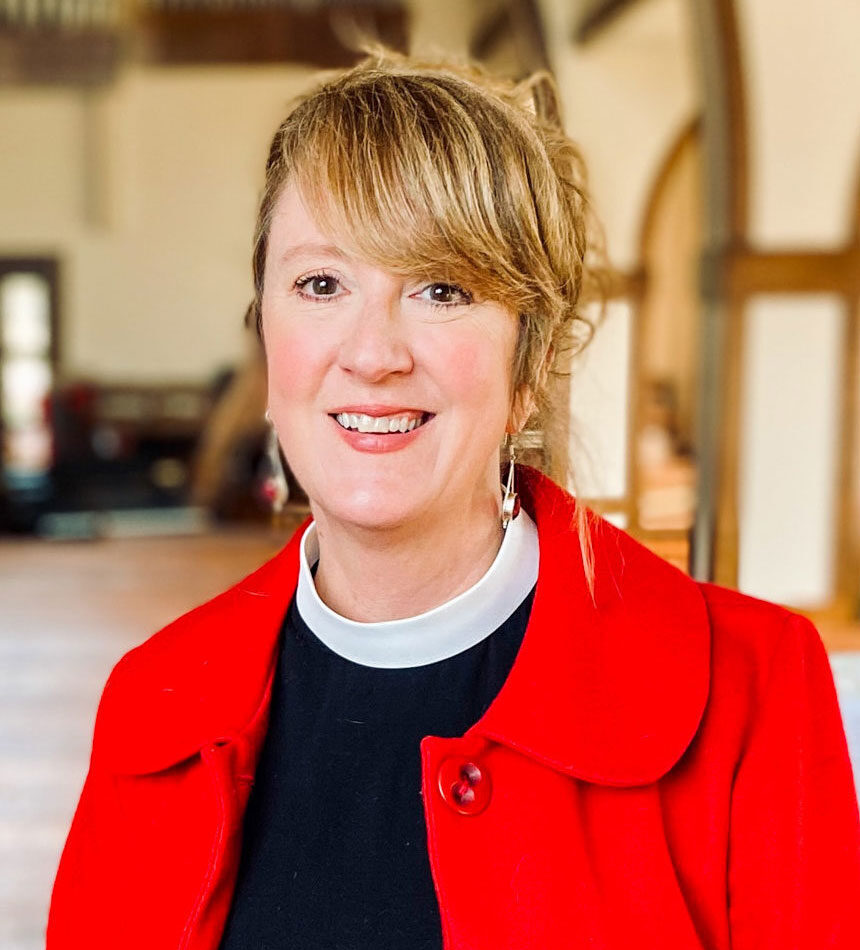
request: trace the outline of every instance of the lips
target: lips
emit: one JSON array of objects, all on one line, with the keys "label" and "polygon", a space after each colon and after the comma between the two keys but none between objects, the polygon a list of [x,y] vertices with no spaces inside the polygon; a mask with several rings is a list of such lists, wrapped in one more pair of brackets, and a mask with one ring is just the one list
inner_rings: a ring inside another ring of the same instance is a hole
[{"label": "lips", "polygon": [[344,407],[328,414],[336,430],[350,448],[359,452],[373,454],[397,452],[421,438],[425,428],[435,417],[435,413],[419,409],[390,406],[353,406]]}]

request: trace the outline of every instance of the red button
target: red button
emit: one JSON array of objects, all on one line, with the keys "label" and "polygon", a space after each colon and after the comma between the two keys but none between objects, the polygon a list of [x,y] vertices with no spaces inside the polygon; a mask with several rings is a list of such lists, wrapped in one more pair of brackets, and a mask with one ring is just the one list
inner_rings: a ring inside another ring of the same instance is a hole
[{"label": "red button", "polygon": [[452,757],[444,760],[439,767],[438,778],[438,785],[440,793],[447,804],[458,813],[464,815],[477,815],[488,806],[491,795],[491,784],[489,774],[486,769],[479,766],[474,762],[460,757]]}]

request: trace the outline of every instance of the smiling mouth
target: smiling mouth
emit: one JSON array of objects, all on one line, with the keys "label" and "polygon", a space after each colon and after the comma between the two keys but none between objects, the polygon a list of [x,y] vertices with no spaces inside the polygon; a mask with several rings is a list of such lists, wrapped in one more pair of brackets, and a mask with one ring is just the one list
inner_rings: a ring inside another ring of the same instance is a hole
[{"label": "smiling mouth", "polygon": [[433,417],[433,413],[425,412],[419,413],[411,412],[381,416],[373,416],[361,413],[339,413],[330,415],[342,428],[362,433],[384,434],[403,433],[408,432],[425,424]]}]

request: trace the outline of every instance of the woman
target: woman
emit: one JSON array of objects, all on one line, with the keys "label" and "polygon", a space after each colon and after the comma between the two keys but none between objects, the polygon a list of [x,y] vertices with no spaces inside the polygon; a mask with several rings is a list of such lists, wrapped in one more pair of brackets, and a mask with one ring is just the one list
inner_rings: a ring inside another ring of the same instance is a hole
[{"label": "woman", "polygon": [[56,880],[48,931],[48,948],[469,948],[854,948],[860,942],[858,824],[850,767],[826,656],[810,623],[775,606],[686,578],[604,521],[586,517],[567,493],[532,468],[511,466],[505,492],[499,488],[498,447],[546,406],[547,372],[569,338],[586,274],[585,202],[578,154],[553,119],[545,84],[504,85],[471,71],[379,54],[307,95],[287,117],[272,142],[255,244],[255,317],[267,358],[269,414],[291,468],[309,496],[313,518],[274,559],[230,590],[175,622],[119,662],[106,687],[97,717],[91,767]]}]

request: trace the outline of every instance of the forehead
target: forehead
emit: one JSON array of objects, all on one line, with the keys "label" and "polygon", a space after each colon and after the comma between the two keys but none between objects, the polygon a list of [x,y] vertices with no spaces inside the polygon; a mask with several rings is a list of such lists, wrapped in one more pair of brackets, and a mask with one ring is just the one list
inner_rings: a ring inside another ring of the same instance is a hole
[{"label": "forehead", "polygon": [[287,182],[273,208],[269,237],[270,251],[276,252],[281,259],[287,253],[325,249],[338,251],[337,242],[324,232],[320,221],[309,209],[297,186],[292,182]]},{"label": "forehead", "polygon": [[334,199],[317,188],[309,192],[293,181],[287,181],[273,207],[270,220],[266,264],[267,269],[275,266],[294,267],[323,258],[371,265],[389,272],[411,277],[433,274],[435,278],[446,275],[450,267],[440,264],[440,259],[432,250],[426,258],[412,251],[405,234],[401,231],[399,246],[391,248],[392,235],[383,233],[374,240],[374,228],[371,221],[360,235],[344,216]]}]

